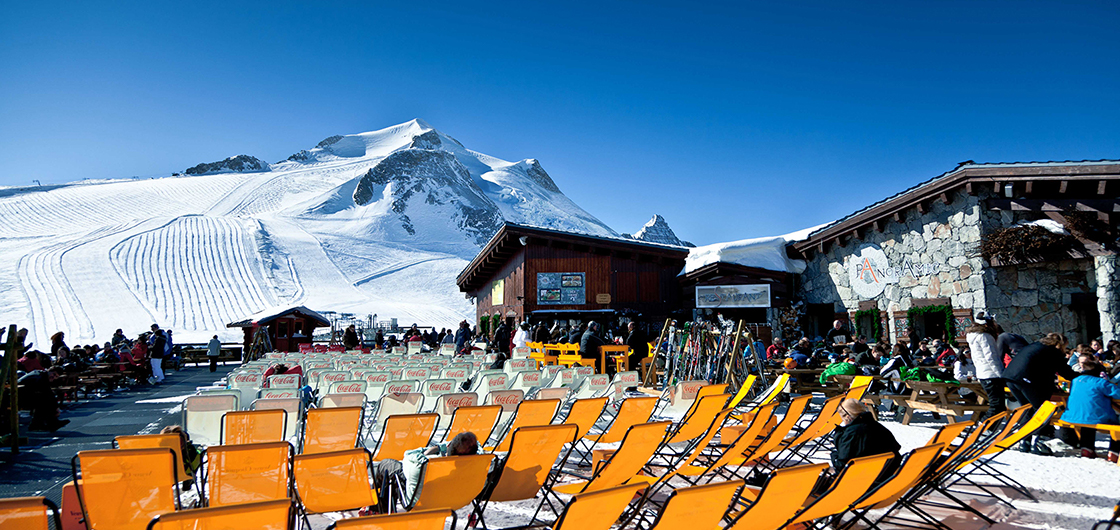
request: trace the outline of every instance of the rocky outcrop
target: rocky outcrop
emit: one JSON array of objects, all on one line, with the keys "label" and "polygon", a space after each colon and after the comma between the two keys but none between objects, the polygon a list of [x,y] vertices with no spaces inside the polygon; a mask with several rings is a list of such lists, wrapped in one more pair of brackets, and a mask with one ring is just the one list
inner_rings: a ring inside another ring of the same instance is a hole
[{"label": "rocky outcrop", "polygon": [[624,234],[622,236],[646,242],[688,247],[696,247],[692,243],[679,239],[663,217],[659,214],[655,214],[652,219],[643,226],[635,235]]},{"label": "rocky outcrop", "polygon": [[410,218],[411,206],[418,200],[428,207],[420,210],[435,211],[431,207],[437,207],[443,216],[449,211],[458,226],[479,245],[484,244],[501,226],[503,219],[498,208],[475,183],[466,167],[451,153],[445,151],[422,149],[405,149],[391,154],[365,173],[355,188],[353,199],[357,205],[363,206],[379,200],[390,200],[390,208],[399,218],[403,229],[411,235],[415,234],[414,220]]},{"label": "rocky outcrop", "polygon": [[269,171],[270,165],[255,157],[247,155],[237,155],[218,162],[206,163],[201,163],[193,167],[186,169],[184,173],[190,175],[203,175],[219,173],[235,173]]},{"label": "rocky outcrop", "polygon": [[539,163],[536,159],[527,159],[528,167],[526,171],[529,177],[536,183],[545,189],[557,193],[561,193],[559,188]]}]

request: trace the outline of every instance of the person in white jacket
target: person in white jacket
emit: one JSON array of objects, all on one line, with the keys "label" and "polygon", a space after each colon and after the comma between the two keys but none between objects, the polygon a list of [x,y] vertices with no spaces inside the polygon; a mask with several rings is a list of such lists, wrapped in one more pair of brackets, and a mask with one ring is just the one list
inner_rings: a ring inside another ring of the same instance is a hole
[{"label": "person in white jacket", "polygon": [[523,322],[515,333],[512,339],[512,345],[514,349],[523,347],[527,347],[527,343],[530,337],[528,323]]},{"label": "person in white jacket", "polygon": [[996,345],[996,337],[998,333],[998,329],[993,318],[984,311],[979,311],[974,318],[974,325],[966,329],[966,336],[975,369],[976,376],[988,397],[989,408],[981,418],[985,418],[1006,411],[1004,387],[1004,382],[1002,378],[1003,365],[1002,356],[998,351]]}]

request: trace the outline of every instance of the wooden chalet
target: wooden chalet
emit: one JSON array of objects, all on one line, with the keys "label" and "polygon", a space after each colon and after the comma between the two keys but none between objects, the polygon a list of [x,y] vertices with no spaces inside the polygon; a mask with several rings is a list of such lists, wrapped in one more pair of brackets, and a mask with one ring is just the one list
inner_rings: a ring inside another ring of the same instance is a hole
[{"label": "wooden chalet", "polygon": [[312,342],[314,330],[318,327],[330,327],[330,322],[320,314],[303,306],[292,306],[269,309],[238,321],[228,323],[226,328],[242,328],[244,332],[244,352],[251,352],[258,329],[266,329],[270,345],[274,351],[289,352],[299,351],[299,344],[308,344]]},{"label": "wooden chalet", "polygon": [[661,320],[679,307],[679,289],[676,275],[683,269],[688,248],[646,242],[618,237],[602,237],[510,223],[505,223],[458,277],[457,283],[461,291],[475,298],[478,320],[498,315],[510,323],[559,319],[606,320],[617,315],[646,320]]}]

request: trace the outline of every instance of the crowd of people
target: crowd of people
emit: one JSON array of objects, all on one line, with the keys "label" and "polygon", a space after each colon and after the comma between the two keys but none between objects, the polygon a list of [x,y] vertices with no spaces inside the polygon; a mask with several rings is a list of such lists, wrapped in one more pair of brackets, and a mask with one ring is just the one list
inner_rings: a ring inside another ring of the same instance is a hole
[{"label": "crowd of people", "polygon": [[[1070,392],[1062,420],[1071,423],[1085,425],[1120,423],[1111,401],[1120,399],[1120,342],[1096,340],[1071,348],[1062,334],[1049,333],[1035,341],[1004,330],[992,315],[980,310],[975,316],[973,325],[965,330],[965,343],[956,346],[941,339],[921,339],[914,330],[908,330],[908,342],[869,344],[865,337],[852,337],[845,328],[845,321],[837,320],[822,341],[815,343],[803,337],[788,351],[780,338],[765,349],[766,360],[772,365],[787,368],[825,368],[820,377],[822,383],[834,375],[870,375],[883,377],[872,388],[873,392],[901,393],[905,390],[904,381],[913,379],[948,382],[978,382],[986,393],[988,409],[980,417],[985,418],[1007,410],[1008,401],[1031,406],[1031,414],[1059,391],[1058,378],[1068,382],[1063,390]],[[1079,447],[1081,455],[1088,458],[1098,457],[1095,448],[1096,430],[1090,427],[1064,428],[1057,432],[1048,426],[1021,448],[1039,454],[1051,454],[1057,449]],[[1107,458],[1115,462],[1120,452],[1120,441],[1110,440]],[[961,395],[970,394],[965,388]]]},{"label": "crowd of people", "polygon": [[[27,342],[28,329],[18,329],[15,343],[18,382],[20,389],[20,402],[31,409],[30,430],[54,432],[70,422],[62,418],[56,388],[60,381],[88,373],[94,365],[111,365],[110,371],[120,373],[126,385],[158,385],[166,379],[165,366],[179,368],[182,362],[179,348],[174,343],[172,330],[164,330],[152,323],[151,330],[133,338],[126,337],[122,329],[117,329],[109,341],[102,344],[67,345],[65,332],[59,331],[50,336],[50,348],[46,352],[34,348],[34,344]],[[5,332],[0,328],[0,338]]]}]

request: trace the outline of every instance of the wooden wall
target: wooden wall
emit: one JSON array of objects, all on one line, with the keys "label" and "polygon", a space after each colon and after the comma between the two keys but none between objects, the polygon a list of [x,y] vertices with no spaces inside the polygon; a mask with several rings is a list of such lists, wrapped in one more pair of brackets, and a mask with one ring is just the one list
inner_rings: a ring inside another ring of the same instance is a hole
[{"label": "wooden wall", "polygon": [[[576,245],[531,244],[517,252],[485,286],[475,293],[477,317],[499,313],[506,316],[512,310],[519,322],[534,310],[572,310],[633,309],[652,319],[663,318],[679,306],[679,290],[677,275],[683,267],[683,260],[658,260],[629,253],[610,253]],[[585,303],[580,305],[537,305],[537,273],[585,273]],[[491,290],[494,280],[505,279],[504,303],[497,307],[492,303]],[[610,294],[611,303],[596,303],[598,294]]]},{"label": "wooden wall", "polygon": [[[478,293],[473,293],[476,297],[476,321],[470,324],[476,325],[479,318],[499,313],[504,316],[513,310],[518,321],[524,318],[524,303],[528,300],[519,300],[518,297],[525,297],[525,264],[526,250],[522,249],[517,252],[503,267],[497,275],[493,278]],[[493,283],[498,280],[504,280],[503,303],[498,306],[494,306],[492,298],[492,289]]]}]

